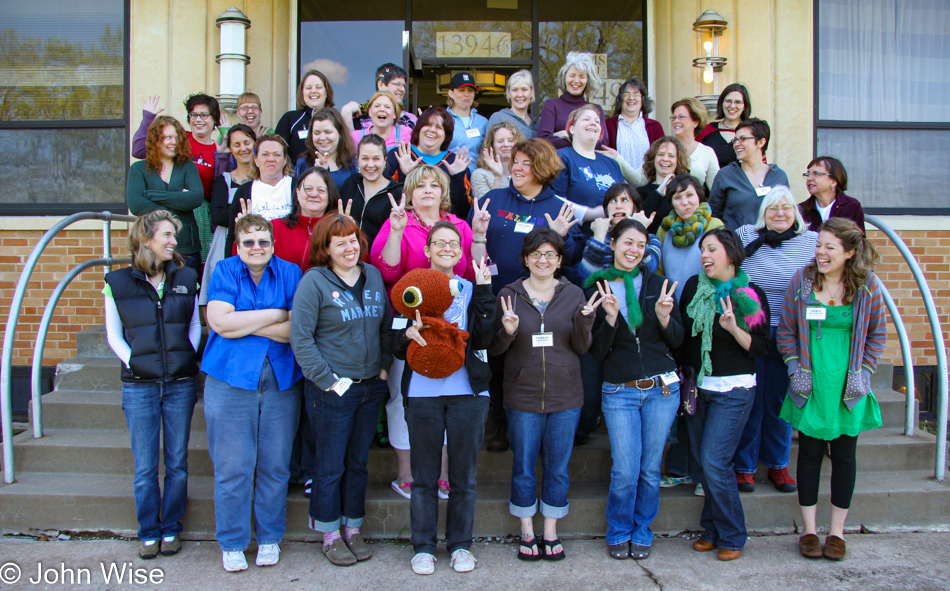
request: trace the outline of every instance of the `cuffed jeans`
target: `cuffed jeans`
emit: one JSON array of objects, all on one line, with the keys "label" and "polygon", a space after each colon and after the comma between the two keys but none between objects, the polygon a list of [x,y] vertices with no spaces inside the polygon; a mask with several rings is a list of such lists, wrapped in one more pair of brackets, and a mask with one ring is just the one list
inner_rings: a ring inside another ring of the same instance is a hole
[{"label": "cuffed jeans", "polygon": [[333,391],[325,391],[306,379],[304,388],[309,416],[315,442],[314,478],[309,510],[311,529],[324,533],[337,531],[342,526],[361,527],[365,516],[365,501],[368,478],[367,466],[369,449],[375,435],[380,405],[389,392],[386,382],[376,377],[353,384],[342,397]]},{"label": "cuffed jeans", "polygon": [[516,517],[531,517],[536,513],[538,504],[535,470],[540,452],[542,456],[543,475],[542,479],[541,512],[544,517],[559,519],[565,517],[570,509],[567,497],[570,481],[568,469],[573,447],[573,441],[582,408],[576,408],[547,414],[507,409],[508,429],[509,440],[513,455],[511,494],[509,501],[509,512]]},{"label": "cuffed jeans", "polygon": [[705,531],[700,538],[722,549],[729,550],[743,550],[747,534],[742,507],[734,471],[733,457],[754,400],[754,390],[747,388],[735,388],[727,392],[714,392],[699,388],[696,414],[690,417],[690,442],[694,449],[698,450],[703,472],[702,482],[705,493],[705,500],[701,518],[701,525]]},{"label": "cuffed jeans", "polygon": [[756,386],[754,403],[734,457],[735,471],[739,473],[754,474],[760,461],[768,468],[777,469],[786,468],[789,464],[792,430],[791,425],[778,417],[789,387],[789,379],[786,365],[777,348],[776,339],[776,328],[771,329],[771,345],[766,355],[756,359]]},{"label": "cuffed jeans", "polygon": [[[183,527],[180,523],[186,509],[188,469],[187,451],[194,407],[196,403],[196,378],[188,378],[161,382],[124,382],[122,390],[122,405],[129,430],[134,461],[134,492],[140,540],[158,540],[162,537],[181,534]],[[160,449],[164,454],[164,496],[159,486],[158,472]]]},{"label": "cuffed jeans", "polygon": [[447,504],[445,531],[447,548],[450,553],[457,549],[470,549],[473,541],[472,535],[476,503],[476,476],[478,455],[484,440],[485,423],[490,399],[486,396],[458,395],[435,397],[412,397],[408,399],[407,419],[411,449],[412,493],[410,501],[411,539],[415,552],[435,554],[437,545],[438,515],[438,482],[441,471],[443,432],[448,436],[447,446],[450,492]]},{"label": "cuffed jeans", "polygon": [[646,390],[603,382],[603,409],[611,445],[612,466],[606,513],[607,521],[607,544],[614,545],[629,542],[642,546],[652,546],[653,535],[650,525],[658,513],[660,485],[660,467],[664,446],[679,405],[679,385],[674,383],[665,397],[661,385]]},{"label": "cuffed jeans", "polygon": [[234,387],[211,376],[207,377],[204,393],[204,406],[208,432],[209,450],[214,467],[216,536],[222,551],[244,551],[250,542],[252,509],[256,539],[259,545],[280,543],[285,530],[290,458],[299,417],[301,386],[300,380],[287,390],[280,390],[270,362],[265,358],[257,391]]}]

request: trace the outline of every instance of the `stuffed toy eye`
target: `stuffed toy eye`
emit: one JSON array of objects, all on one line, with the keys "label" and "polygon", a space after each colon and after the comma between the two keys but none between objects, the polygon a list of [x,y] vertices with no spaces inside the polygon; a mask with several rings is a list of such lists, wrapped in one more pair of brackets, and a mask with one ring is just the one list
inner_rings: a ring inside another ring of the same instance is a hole
[{"label": "stuffed toy eye", "polygon": [[453,279],[449,281],[450,292],[452,296],[456,296],[462,293],[462,285],[457,279]]},{"label": "stuffed toy eye", "polygon": [[411,308],[415,308],[422,304],[423,300],[423,296],[421,291],[418,287],[410,286],[405,289],[402,295],[403,304]]}]

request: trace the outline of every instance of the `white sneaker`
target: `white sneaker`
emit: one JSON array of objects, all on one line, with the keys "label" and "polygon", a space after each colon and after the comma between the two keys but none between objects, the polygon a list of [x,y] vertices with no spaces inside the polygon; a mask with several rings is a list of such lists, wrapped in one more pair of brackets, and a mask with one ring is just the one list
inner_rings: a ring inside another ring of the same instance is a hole
[{"label": "white sneaker", "polygon": [[237,572],[246,570],[248,566],[244,553],[240,551],[225,551],[223,554],[223,566],[225,571],[230,572]]},{"label": "white sneaker", "polygon": [[694,489],[694,494],[695,496],[704,497],[705,495],[704,489],[701,483],[697,483]]},{"label": "white sneaker", "polygon": [[267,544],[259,545],[256,560],[256,564],[258,567],[271,566],[276,565],[279,560],[280,549],[278,544],[274,543],[275,544]]},{"label": "white sneaker", "polygon": [[411,561],[412,568],[414,573],[420,575],[429,575],[434,573],[436,559],[434,555],[427,553],[421,552],[416,554]]},{"label": "white sneaker", "polygon": [[469,572],[473,570],[477,561],[471,552],[466,549],[458,549],[452,552],[451,557],[450,565],[455,571],[460,573]]}]

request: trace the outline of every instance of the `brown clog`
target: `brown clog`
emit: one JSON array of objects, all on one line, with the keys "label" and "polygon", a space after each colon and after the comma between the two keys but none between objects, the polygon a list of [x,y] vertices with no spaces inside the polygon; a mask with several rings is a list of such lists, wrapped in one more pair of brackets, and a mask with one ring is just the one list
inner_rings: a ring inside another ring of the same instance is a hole
[{"label": "brown clog", "polygon": [[811,559],[817,559],[822,557],[823,553],[818,536],[814,534],[807,534],[800,537],[799,542],[799,549],[802,556]]},{"label": "brown clog", "polygon": [[736,559],[741,556],[741,551],[737,550],[732,550],[720,549],[718,552],[718,559],[721,561],[731,561]]},{"label": "brown clog", "polygon": [[825,545],[823,551],[823,556],[827,559],[835,561],[842,560],[846,554],[846,545],[845,540],[837,536],[830,535],[825,538]]},{"label": "brown clog", "polygon": [[716,549],[716,546],[710,542],[700,539],[695,541],[692,545],[693,549],[698,552],[707,552]]}]

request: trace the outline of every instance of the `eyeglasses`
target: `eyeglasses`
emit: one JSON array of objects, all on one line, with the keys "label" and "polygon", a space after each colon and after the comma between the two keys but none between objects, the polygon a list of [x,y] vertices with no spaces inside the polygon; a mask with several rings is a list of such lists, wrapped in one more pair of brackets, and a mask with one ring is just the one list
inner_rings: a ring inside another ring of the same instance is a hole
[{"label": "eyeglasses", "polygon": [[727,99],[723,101],[724,106],[725,105],[743,106],[744,105],[744,101],[740,99],[739,100]]},{"label": "eyeglasses", "polygon": [[209,112],[201,113],[197,112],[193,112],[188,115],[189,120],[205,120],[209,119],[211,115]]},{"label": "eyeglasses", "polygon": [[807,179],[812,177],[817,178],[821,176],[825,176],[832,177],[831,173],[815,171],[810,171],[802,174],[803,178]]},{"label": "eyeglasses", "polygon": [[301,188],[305,194],[309,196],[324,196],[328,195],[328,190],[324,188],[321,188],[306,186]]},{"label": "eyeglasses", "polygon": [[549,260],[555,259],[559,257],[558,252],[550,251],[543,253],[536,251],[527,255],[534,260],[538,260],[543,257]]},{"label": "eyeglasses", "polygon": [[248,239],[242,241],[241,244],[244,248],[249,249],[254,248],[256,245],[263,249],[268,249],[271,245],[273,241],[265,239],[263,240],[258,240]]},{"label": "eyeglasses", "polygon": [[766,208],[767,213],[777,213],[780,211],[785,214],[789,214],[793,212],[794,208],[788,205],[781,206],[771,206]]},{"label": "eyeglasses", "polygon": [[688,115],[671,115],[670,118],[671,121],[676,121],[681,119],[684,120],[692,118]]},{"label": "eyeglasses", "polygon": [[732,143],[734,144],[743,142],[747,140],[754,140],[759,139],[753,136],[738,136],[738,135],[733,138]]},{"label": "eyeglasses", "polygon": [[642,98],[642,94],[638,92],[636,93],[631,93],[627,92],[622,95],[623,100],[627,100],[637,98]]},{"label": "eyeglasses", "polygon": [[460,248],[460,241],[456,240],[447,241],[439,239],[441,240],[434,240],[429,244],[441,249],[447,246],[451,247],[452,249],[456,249]]},{"label": "eyeglasses", "polygon": [[238,113],[245,113],[251,111],[261,111],[261,107],[256,105],[243,105],[238,108]]}]

